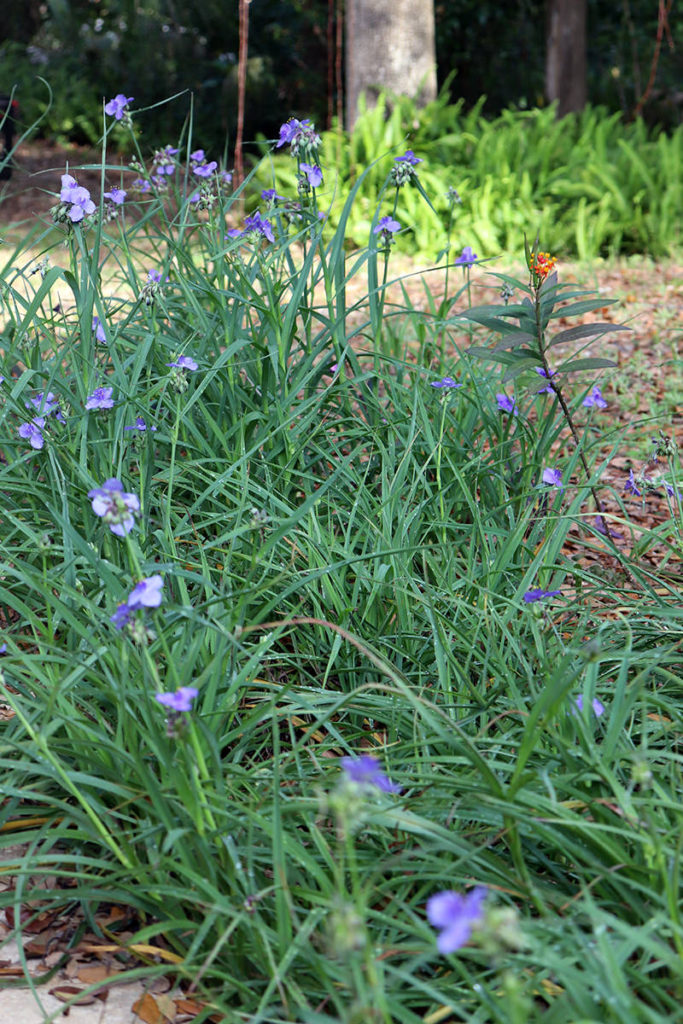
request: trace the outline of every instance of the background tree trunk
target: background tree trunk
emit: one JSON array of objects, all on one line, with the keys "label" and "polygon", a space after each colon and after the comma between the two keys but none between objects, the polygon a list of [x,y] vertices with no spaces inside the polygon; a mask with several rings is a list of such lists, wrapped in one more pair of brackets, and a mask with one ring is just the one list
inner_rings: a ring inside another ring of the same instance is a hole
[{"label": "background tree trunk", "polygon": [[423,105],[436,97],[436,62],[433,0],[346,0],[346,128],[351,129],[356,119],[358,98],[361,92],[365,91],[371,103],[383,89],[417,98],[419,104]]},{"label": "background tree trunk", "polygon": [[583,109],[587,101],[586,34],[587,0],[548,0],[545,85],[546,97],[549,102],[558,101],[558,117]]}]

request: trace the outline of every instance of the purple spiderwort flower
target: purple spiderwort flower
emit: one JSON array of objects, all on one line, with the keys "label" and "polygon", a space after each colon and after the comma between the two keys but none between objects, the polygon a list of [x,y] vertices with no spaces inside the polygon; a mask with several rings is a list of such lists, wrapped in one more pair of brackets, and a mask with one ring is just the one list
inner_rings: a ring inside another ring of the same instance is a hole
[{"label": "purple spiderwort flower", "polygon": [[134,425],[125,426],[123,429],[126,431],[134,430],[145,431],[148,429],[152,431],[156,431],[157,430],[156,426],[152,426],[148,428],[145,420],[141,417],[137,417]]},{"label": "purple spiderwort flower", "polygon": [[101,517],[115,535],[123,537],[129,533],[134,527],[134,514],[140,511],[140,502],[136,495],[124,491],[122,482],[115,478],[110,478],[104,482],[101,488],[95,488],[88,491],[88,496],[92,501],[92,509],[97,516]]},{"label": "purple spiderwort flower", "polygon": [[483,905],[487,890],[481,886],[477,886],[464,895],[448,890],[436,894],[428,900],[426,908],[427,918],[430,924],[440,931],[437,940],[437,949],[444,955],[452,953],[468,942],[473,927],[483,920]]},{"label": "purple spiderwort flower", "polygon": [[122,630],[127,626],[133,617],[134,609],[130,608],[127,601],[118,605],[116,611],[110,616],[110,620],[117,630]]},{"label": "purple spiderwort flower", "polygon": [[155,608],[160,606],[162,599],[161,591],[163,587],[163,578],[159,575],[154,575],[140,581],[132,590],[125,602],[120,604],[110,619],[116,629],[120,630],[127,626],[136,611],[142,608]]},{"label": "purple spiderwort flower", "polygon": [[553,596],[560,595],[562,590],[547,591],[540,588],[532,588],[523,595],[524,602],[528,604],[537,602]]},{"label": "purple spiderwort flower", "polygon": [[7,650],[7,646],[5,642],[0,645],[0,654],[5,654]]},{"label": "purple spiderwort flower", "polygon": [[630,469],[629,474],[629,478],[624,488],[625,493],[631,493],[636,496],[642,496],[642,491],[638,488],[634,474],[632,469]]},{"label": "purple spiderwort flower", "polygon": [[416,157],[413,151],[408,149],[403,156],[398,157],[394,158],[394,161],[399,163],[404,162],[411,166],[415,166],[421,162],[423,162],[421,158]]},{"label": "purple spiderwort flower", "polygon": [[124,115],[128,113],[126,109],[129,103],[133,101],[134,97],[127,97],[123,94],[117,94],[114,98],[107,103],[104,108],[106,114],[114,117],[116,121],[121,121],[124,117]]},{"label": "purple spiderwort flower", "polygon": [[392,234],[400,230],[401,226],[400,223],[389,216],[382,217],[373,229],[373,233],[377,234],[381,232],[385,232],[389,234]]},{"label": "purple spiderwort flower", "polygon": [[95,212],[96,207],[90,196],[89,192],[86,188],[79,186],[75,178],[68,174],[63,174],[61,178],[60,200],[64,203],[70,205],[67,215],[72,222],[77,223],[87,216]]},{"label": "purple spiderwort flower", "polygon": [[289,144],[293,141],[302,128],[310,124],[310,120],[304,120],[303,122],[291,117],[288,121],[281,125],[279,132],[279,138],[275,148],[279,148],[284,145]]},{"label": "purple spiderwort flower", "polygon": [[198,369],[198,365],[193,358],[185,355],[181,355],[174,361],[166,364],[166,366],[187,370],[194,371]]},{"label": "purple spiderwort flower", "polygon": [[[604,713],[605,707],[598,698],[593,698],[591,703],[594,714],[599,717]],[[583,695],[579,694],[575,699],[576,706],[581,713],[584,706]]]},{"label": "purple spiderwort flower", "polygon": [[59,410],[59,403],[54,393],[50,392],[46,393],[42,392],[31,398],[24,404],[28,410],[32,405],[40,416],[48,417],[54,412],[57,418],[63,419]]},{"label": "purple spiderwort flower", "polygon": [[285,200],[285,197],[278,194],[274,188],[266,189],[261,192],[261,198],[268,202],[273,202],[277,200]]},{"label": "purple spiderwort flower", "polygon": [[85,410],[109,409],[113,407],[114,403],[112,396],[113,392],[113,387],[101,387],[96,389],[87,399],[85,406]]},{"label": "purple spiderwort flower", "polygon": [[449,376],[444,376],[441,380],[430,382],[430,386],[439,389],[450,389],[461,388],[463,385]]},{"label": "purple spiderwort flower", "polygon": [[162,275],[160,271],[151,268],[148,272],[148,282],[155,283],[160,283],[162,279]]},{"label": "purple spiderwort flower", "polygon": [[374,786],[384,792],[391,793],[398,793],[402,789],[399,785],[391,782],[381,768],[378,760],[370,755],[363,755],[357,758],[352,756],[342,757],[340,762],[348,781],[361,785]]},{"label": "purple spiderwort flower", "polygon": [[44,445],[44,439],[42,431],[45,425],[45,417],[36,417],[30,422],[25,422],[20,425],[18,429],[19,436],[26,440],[29,440],[31,447],[37,450],[41,450]]},{"label": "purple spiderwort flower", "polygon": [[199,147],[198,149],[191,153],[189,158],[192,163],[203,163],[205,160],[205,151]]},{"label": "purple spiderwort flower", "polygon": [[92,322],[92,330],[95,332],[96,340],[106,344],[107,340],[103,325],[98,317],[94,315]]},{"label": "purple spiderwort flower", "polygon": [[145,578],[138,582],[131,592],[126,602],[129,608],[134,609],[145,607],[151,608],[160,606],[162,599],[161,591],[163,587],[163,578],[157,574],[150,577]]},{"label": "purple spiderwort flower", "polygon": [[175,157],[180,150],[170,144],[155,152],[153,159],[153,169],[152,176],[156,178],[157,184],[161,184],[163,180],[163,176],[169,176],[173,174],[175,170]]},{"label": "purple spiderwort flower", "polygon": [[543,470],[542,479],[542,483],[550,486],[554,486],[560,489],[564,489],[564,485],[562,482],[562,471],[555,468],[548,467]]},{"label": "purple spiderwort flower", "polygon": [[228,231],[227,236],[235,239],[243,237],[250,232],[258,233],[264,237],[270,242],[274,242],[275,238],[271,222],[267,219],[262,217],[258,210],[252,215],[246,217],[244,223],[244,229],[235,228]]},{"label": "purple spiderwort flower", "polygon": [[477,254],[473,252],[472,248],[469,246],[465,246],[462,251],[460,256],[453,263],[460,266],[468,267],[475,263],[479,258]]},{"label": "purple spiderwort flower", "polygon": [[[552,371],[549,375],[544,367],[535,367],[535,372],[539,375],[548,380],[554,376],[557,371]],[[549,384],[536,392],[539,394],[547,393],[553,395],[555,394],[554,390]]]},{"label": "purple spiderwort flower", "polygon": [[595,407],[601,409],[607,408],[608,402],[603,398],[600,386],[595,386],[589,394],[584,399],[582,403],[583,407]]},{"label": "purple spiderwort flower", "polygon": [[172,709],[174,712],[188,712],[192,710],[192,702],[198,695],[198,690],[193,687],[180,687],[173,693],[157,693],[154,698],[161,704]]},{"label": "purple spiderwort flower", "polygon": [[317,165],[313,165],[302,162],[300,165],[300,169],[304,174],[311,188],[316,188],[323,182],[323,174],[321,168]]},{"label": "purple spiderwort flower", "polygon": [[307,155],[317,150],[321,141],[310,119],[300,121],[292,117],[279,128],[279,139],[276,145],[276,149],[288,143],[291,148],[292,155],[296,156],[303,150]]},{"label": "purple spiderwort flower", "polygon": [[192,169],[195,175],[204,178],[208,178],[213,175],[217,168],[217,163],[215,160],[208,163],[195,165]]},{"label": "purple spiderwort flower", "polygon": [[103,197],[110,200],[114,205],[118,206],[123,204],[127,195],[127,191],[114,186],[107,192],[103,192]]},{"label": "purple spiderwort flower", "polygon": [[681,492],[676,492],[674,486],[665,480],[661,481],[665,488],[667,494],[669,498],[673,498],[681,501]]},{"label": "purple spiderwort flower", "polygon": [[503,393],[497,393],[496,395],[497,403],[499,410],[509,413],[515,416],[519,415],[519,411],[515,400]]}]

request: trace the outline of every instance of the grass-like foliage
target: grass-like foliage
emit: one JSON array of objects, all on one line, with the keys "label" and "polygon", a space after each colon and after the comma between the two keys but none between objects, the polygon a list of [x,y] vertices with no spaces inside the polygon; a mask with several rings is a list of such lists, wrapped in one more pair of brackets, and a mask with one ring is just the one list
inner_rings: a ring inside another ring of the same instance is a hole
[{"label": "grass-like foliage", "polygon": [[[596,301],[572,298],[536,245],[520,258],[523,280],[499,279],[507,306],[466,311],[471,276],[485,272],[467,249],[450,271],[446,295],[419,310],[391,278],[391,247],[408,203],[430,200],[417,155],[395,160],[361,248],[349,250],[346,234],[364,178],[341,200],[334,227],[319,217],[320,172],[333,181],[312,126],[289,121],[282,132],[298,187],[244,220],[242,202],[253,182],[234,193],[204,154],[166,151],[140,178],[137,216],[114,188],[98,201],[65,176],[53,213],[70,253],[66,270],[17,250],[2,271],[1,616],[3,634],[0,845],[20,848],[3,867],[16,881],[0,898],[21,930],[41,909],[64,908],[74,947],[87,930],[138,977],[169,973],[204,1002],[197,1021],[406,1022],[662,1022],[677,1019],[683,996],[683,929],[680,918],[681,760],[677,737],[683,672],[678,582],[630,559],[614,543],[614,529],[629,529],[622,497],[596,517],[601,468],[619,439],[600,435],[601,388],[577,375],[597,364],[564,356],[572,342],[602,336],[602,324],[553,334],[556,316],[585,313]],[[123,937],[97,914],[113,902],[129,909]],[[568,556],[568,531],[590,553],[591,559]],[[669,477],[672,515],[679,515],[676,477]]]}]

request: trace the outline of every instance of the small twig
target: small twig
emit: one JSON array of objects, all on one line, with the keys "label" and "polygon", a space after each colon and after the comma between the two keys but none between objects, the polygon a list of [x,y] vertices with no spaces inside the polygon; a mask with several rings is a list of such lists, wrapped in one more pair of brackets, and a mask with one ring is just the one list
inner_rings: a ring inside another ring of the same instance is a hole
[{"label": "small twig", "polygon": [[664,31],[666,30],[671,48],[673,45],[668,24],[668,16],[671,10],[673,0],[659,0],[658,23],[655,47],[648,83],[635,108],[632,117],[634,121],[640,115],[654,85]]},{"label": "small twig", "polygon": [[235,148],[235,165],[233,181],[233,185],[236,190],[242,182],[244,177],[243,162],[243,137],[245,108],[248,44],[248,30],[249,26],[248,11],[250,0],[239,0],[239,46],[238,69],[238,102],[237,125]]}]

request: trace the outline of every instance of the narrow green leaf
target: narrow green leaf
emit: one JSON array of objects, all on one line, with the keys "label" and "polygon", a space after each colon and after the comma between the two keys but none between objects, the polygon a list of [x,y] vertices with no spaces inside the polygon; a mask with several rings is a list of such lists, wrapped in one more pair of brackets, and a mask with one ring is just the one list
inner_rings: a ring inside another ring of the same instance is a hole
[{"label": "narrow green leaf", "polygon": [[578,302],[562,308],[558,309],[551,313],[551,318],[563,316],[575,316],[614,304],[618,300],[612,299],[604,299],[600,297],[596,297],[595,299]]},{"label": "narrow green leaf", "polygon": [[561,332],[551,338],[547,346],[549,348],[571,341],[591,337],[601,337],[609,333],[620,331],[631,331],[629,327],[622,325],[617,325],[606,323],[592,323],[581,325]]},{"label": "narrow green leaf", "polygon": [[584,370],[607,368],[618,365],[612,360],[600,358],[585,358],[572,361],[561,365],[556,372],[564,373],[577,372]]}]

